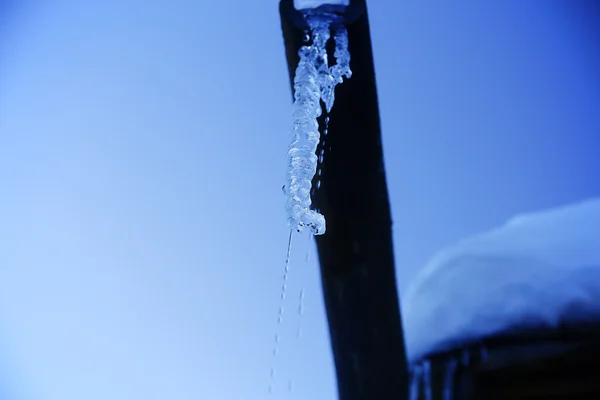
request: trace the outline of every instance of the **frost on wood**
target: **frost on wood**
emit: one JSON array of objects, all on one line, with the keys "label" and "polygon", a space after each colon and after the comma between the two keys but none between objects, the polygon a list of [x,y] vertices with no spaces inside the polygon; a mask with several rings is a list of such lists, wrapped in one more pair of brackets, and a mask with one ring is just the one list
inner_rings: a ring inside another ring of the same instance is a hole
[{"label": "frost on wood", "polygon": [[600,320],[600,197],[580,203],[546,211],[515,217],[502,227],[461,242],[439,253],[425,267],[412,282],[402,300],[402,308],[408,357],[414,362],[430,354],[473,343],[494,335],[529,329],[550,329],[593,320]]},{"label": "frost on wood", "polygon": [[343,76],[351,77],[347,32],[343,25],[338,26],[335,33],[336,49],[334,55],[338,64],[329,67],[326,45],[330,37],[331,16],[317,14],[307,16],[312,35],[312,43],[304,45],[299,51],[300,60],[294,78],[294,101],[292,117],[293,121],[291,143],[288,149],[288,162],[287,181],[285,188],[287,199],[286,209],[290,228],[301,232],[307,226],[316,236],[325,233],[326,225],[324,216],[311,208],[311,196],[312,180],[316,173],[318,161],[316,152],[320,137],[318,118],[322,113],[321,99],[326,106],[327,113],[333,108],[335,86],[343,81]]}]

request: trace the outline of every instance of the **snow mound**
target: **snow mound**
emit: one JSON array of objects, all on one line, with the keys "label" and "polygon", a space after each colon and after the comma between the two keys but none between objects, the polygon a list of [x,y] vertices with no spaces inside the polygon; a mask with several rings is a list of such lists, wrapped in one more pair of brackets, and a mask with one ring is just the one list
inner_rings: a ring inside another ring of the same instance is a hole
[{"label": "snow mound", "polygon": [[446,350],[496,334],[516,329],[556,327],[560,324],[570,324],[597,318],[600,322],[600,197],[586,201],[550,210],[515,217],[499,228],[463,241],[438,253],[421,271],[411,283],[402,302],[406,344],[409,360],[415,361],[429,354]]}]

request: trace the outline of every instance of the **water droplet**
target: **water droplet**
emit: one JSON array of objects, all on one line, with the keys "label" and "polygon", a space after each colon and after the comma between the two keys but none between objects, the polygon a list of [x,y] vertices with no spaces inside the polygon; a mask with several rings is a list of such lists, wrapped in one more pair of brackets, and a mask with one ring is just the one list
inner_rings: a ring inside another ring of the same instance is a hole
[{"label": "water droplet", "polygon": [[303,303],[304,299],[304,290],[301,290],[299,298],[299,304],[298,311],[299,315],[303,315],[304,307]]},{"label": "water droplet", "polygon": [[[313,236],[312,233],[309,233],[308,238],[308,246],[305,261],[308,262],[310,261],[311,250],[312,240]],[[318,181],[316,185],[318,187],[319,182]]]}]

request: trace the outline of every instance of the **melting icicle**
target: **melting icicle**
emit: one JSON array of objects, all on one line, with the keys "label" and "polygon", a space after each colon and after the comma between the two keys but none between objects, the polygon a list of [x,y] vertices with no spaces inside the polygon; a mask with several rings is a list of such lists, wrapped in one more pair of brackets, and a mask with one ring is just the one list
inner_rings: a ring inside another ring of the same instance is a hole
[{"label": "melting icicle", "polygon": [[288,150],[288,171],[286,184],[288,223],[291,229],[300,232],[307,226],[315,236],[325,233],[326,225],[324,216],[311,208],[311,198],[312,180],[316,173],[318,159],[315,153],[320,140],[319,128],[317,119],[322,114],[321,99],[325,103],[327,112],[333,108],[335,86],[343,80],[342,76],[350,77],[351,73],[349,65],[350,59],[346,29],[340,24],[335,34],[336,48],[334,55],[337,61],[337,65],[329,67],[326,45],[331,35],[330,26],[335,17],[331,15],[309,14],[307,18],[312,34],[312,45],[305,44],[299,51],[300,61],[297,67],[294,80],[294,95],[292,141]]},{"label": "melting icicle", "polygon": [[[326,45],[331,35],[330,26],[338,18],[330,14],[315,14],[310,12],[305,15],[312,33],[312,44],[310,35],[306,32],[303,45],[299,51],[300,61],[296,69],[294,81],[294,94],[292,138],[287,154],[288,159],[287,180],[282,189],[287,197],[286,208],[290,233],[278,321],[278,330],[283,321],[283,304],[286,295],[293,231],[302,232],[305,227],[309,228],[311,236],[324,234],[326,230],[325,217],[317,211],[311,209],[312,181],[317,171],[318,158],[316,152],[320,139],[318,120],[322,113],[321,100],[325,104],[327,113],[333,108],[335,86],[343,81],[343,76],[350,77],[351,73],[349,65],[350,59],[346,29],[340,23],[335,33],[335,57],[338,65],[329,67]],[[275,358],[271,372],[271,383],[268,392],[273,393],[273,386]],[[279,336],[277,334],[273,357],[278,353]],[[302,302],[305,291],[301,291],[299,313],[302,314]],[[298,338],[301,333],[301,323],[298,329]],[[320,177],[321,170],[317,172]]]}]

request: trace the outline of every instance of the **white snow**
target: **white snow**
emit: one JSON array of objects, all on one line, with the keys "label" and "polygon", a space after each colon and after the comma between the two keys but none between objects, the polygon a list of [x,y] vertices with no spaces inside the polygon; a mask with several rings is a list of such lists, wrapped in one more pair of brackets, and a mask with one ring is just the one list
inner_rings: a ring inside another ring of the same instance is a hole
[{"label": "white snow", "polygon": [[414,361],[432,353],[445,350],[496,334],[522,328],[550,328],[593,318],[600,320],[600,197],[583,202],[545,211],[515,217],[498,229],[468,239],[440,252],[427,264],[410,285],[402,302],[406,344],[409,360]]},{"label": "white snow", "polygon": [[348,6],[351,0],[294,0],[294,7],[298,10],[313,8],[315,8],[325,4],[333,5],[337,5]]}]

